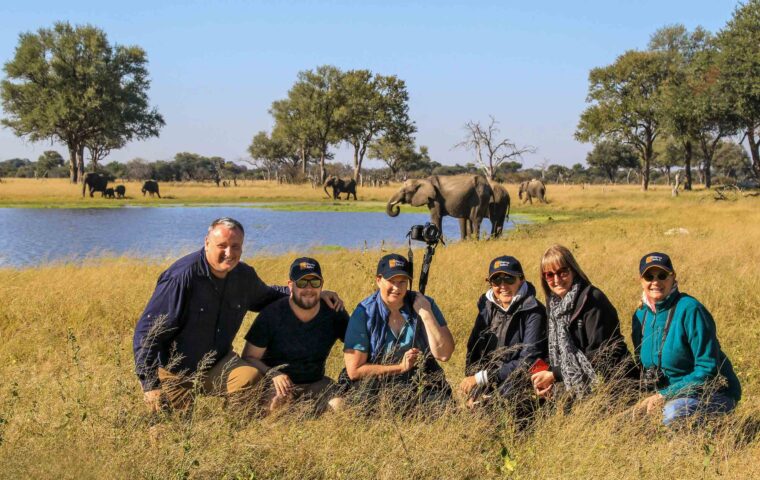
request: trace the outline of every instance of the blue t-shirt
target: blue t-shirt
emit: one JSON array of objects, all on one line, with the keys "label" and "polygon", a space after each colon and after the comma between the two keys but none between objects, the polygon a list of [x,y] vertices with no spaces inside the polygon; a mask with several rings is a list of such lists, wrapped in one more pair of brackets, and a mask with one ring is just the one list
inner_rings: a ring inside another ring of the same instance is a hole
[{"label": "blue t-shirt", "polygon": [[[387,328],[383,343],[384,349],[385,362],[399,362],[406,351],[412,348],[413,339],[420,349],[420,339],[414,339],[414,329],[411,320],[411,313],[405,305],[401,310],[401,314],[405,321],[399,333],[398,337],[394,335],[391,328]],[[360,303],[353,312],[349,320],[345,336],[344,350],[350,349],[360,351],[372,357],[369,333],[367,326],[367,314],[364,307]],[[426,296],[431,305],[433,314],[437,322],[441,326],[447,325],[443,314],[433,299]],[[417,336],[426,335],[425,328],[420,318]],[[387,322],[388,318],[382,319]]]}]

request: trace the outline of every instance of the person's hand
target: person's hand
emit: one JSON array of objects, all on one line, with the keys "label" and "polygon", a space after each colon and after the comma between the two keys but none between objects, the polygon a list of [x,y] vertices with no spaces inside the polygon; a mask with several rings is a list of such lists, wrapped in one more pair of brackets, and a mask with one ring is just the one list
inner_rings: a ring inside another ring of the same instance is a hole
[{"label": "person's hand", "polygon": [[295,386],[287,374],[281,373],[272,378],[272,382],[275,388],[276,394],[281,397],[289,397],[292,393],[294,386]]},{"label": "person's hand", "polygon": [[416,348],[412,348],[404,353],[404,355],[398,365],[401,367],[401,373],[409,372],[415,365],[418,357],[420,353],[420,350]]},{"label": "person's hand", "polygon": [[148,408],[150,412],[158,412],[161,408],[161,389],[157,389],[144,392],[144,402]]},{"label": "person's hand", "polygon": [[468,376],[463,379],[459,386],[460,391],[465,395],[469,395],[471,392],[477,385],[476,377],[474,376]]},{"label": "person's hand", "polygon": [[339,311],[343,310],[344,304],[342,300],[336,292],[328,290],[323,290],[320,295],[320,298],[325,301],[328,306],[334,310]]},{"label": "person's hand", "polygon": [[634,408],[635,413],[640,414],[648,414],[646,415],[656,414],[661,412],[665,401],[664,397],[660,393],[656,393],[652,395],[645,398],[638,403]]},{"label": "person's hand", "polygon": [[546,371],[538,372],[530,376],[533,386],[536,393],[539,397],[544,398],[550,395],[550,390],[552,386],[556,381],[554,375],[551,371],[547,370]]},{"label": "person's hand", "polygon": [[552,384],[547,387],[542,389],[535,389],[535,393],[539,398],[548,399],[552,398],[553,394],[553,388],[554,384]]},{"label": "person's hand", "polygon": [[430,303],[428,299],[421,293],[417,292],[417,293],[413,302],[413,307],[415,311],[419,314],[422,309],[426,310],[432,313],[432,308]]}]

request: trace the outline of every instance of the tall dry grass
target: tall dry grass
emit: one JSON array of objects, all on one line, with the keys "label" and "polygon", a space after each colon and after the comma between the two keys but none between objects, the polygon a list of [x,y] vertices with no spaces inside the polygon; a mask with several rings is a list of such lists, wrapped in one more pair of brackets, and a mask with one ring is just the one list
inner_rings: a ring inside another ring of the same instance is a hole
[{"label": "tall dry grass", "polygon": [[[201,397],[191,419],[169,415],[158,420],[145,413],[132,364],[131,342],[134,325],[164,265],[123,258],[22,269],[0,269],[0,443],[0,478],[521,478],[760,478],[760,320],[760,249],[760,201],[751,197],[734,202],[714,202],[708,191],[672,197],[665,189],[644,194],[626,187],[549,187],[550,204],[524,208],[567,220],[522,226],[500,241],[456,243],[437,249],[427,292],[439,302],[457,341],[455,355],[444,367],[449,382],[455,387],[463,376],[465,344],[476,313],[475,302],[485,288],[486,263],[496,255],[511,254],[522,260],[529,281],[537,284],[539,256],[554,241],[571,247],[589,277],[607,294],[620,313],[625,337],[630,339],[630,316],[638,302],[637,262],[642,254],[655,249],[671,253],[682,290],[702,300],[715,317],[721,344],[733,362],[744,388],[744,398],[735,412],[704,427],[673,431],[662,428],[655,419],[633,420],[603,394],[576,405],[570,412],[545,408],[529,430],[518,430],[507,410],[471,413],[461,408],[403,418],[388,410],[369,417],[356,409],[316,418],[301,408],[265,419],[225,409],[220,399]],[[328,288],[338,291],[350,308],[373,289],[372,275],[380,252],[343,251],[319,256]],[[283,284],[294,253],[277,257],[247,258],[266,282]],[[342,364],[338,346],[328,361],[328,373],[335,378]],[[253,315],[248,316],[235,345],[238,352]],[[689,233],[667,234],[680,227]]]}]

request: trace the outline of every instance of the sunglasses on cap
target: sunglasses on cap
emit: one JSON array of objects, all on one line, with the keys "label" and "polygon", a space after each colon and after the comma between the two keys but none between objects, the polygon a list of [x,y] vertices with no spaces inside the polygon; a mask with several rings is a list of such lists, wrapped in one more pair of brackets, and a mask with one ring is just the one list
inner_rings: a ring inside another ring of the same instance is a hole
[{"label": "sunglasses on cap", "polygon": [[494,286],[511,285],[515,284],[517,282],[518,278],[514,276],[508,275],[495,275],[489,279],[489,283]]},{"label": "sunglasses on cap", "polygon": [[307,285],[313,288],[318,288],[322,286],[323,280],[319,278],[312,278],[310,279],[302,278],[295,281],[295,285],[299,288],[302,289],[307,287]]},{"label": "sunglasses on cap", "polygon": [[649,271],[645,272],[642,276],[643,279],[648,282],[652,282],[655,278],[660,281],[664,281],[672,274],[666,271],[660,270],[656,274]]},{"label": "sunglasses on cap", "polygon": [[547,271],[543,272],[543,276],[547,281],[552,280],[556,277],[564,279],[570,275],[570,269],[567,267],[563,267],[555,271]]}]

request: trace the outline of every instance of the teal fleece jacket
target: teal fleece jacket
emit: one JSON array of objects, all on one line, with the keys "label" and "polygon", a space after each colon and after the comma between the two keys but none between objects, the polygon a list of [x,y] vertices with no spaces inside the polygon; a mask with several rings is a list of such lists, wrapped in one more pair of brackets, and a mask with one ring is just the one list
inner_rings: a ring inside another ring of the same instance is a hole
[{"label": "teal fleece jacket", "polygon": [[[681,293],[679,297],[674,293],[655,305],[656,314],[645,304],[634,313],[632,321],[632,337],[635,349],[635,355],[644,369],[656,366],[664,328],[670,307],[675,308],[671,325],[664,344],[661,365],[665,378],[658,387],[659,391],[666,399],[698,395],[701,387],[716,378],[719,374],[727,380],[727,386],[721,387],[720,391],[739,401],[741,394],[741,386],[730,361],[722,351],[717,337],[715,323],[711,315],[704,306],[691,296]],[[645,311],[647,319],[644,332],[642,332]]]}]

